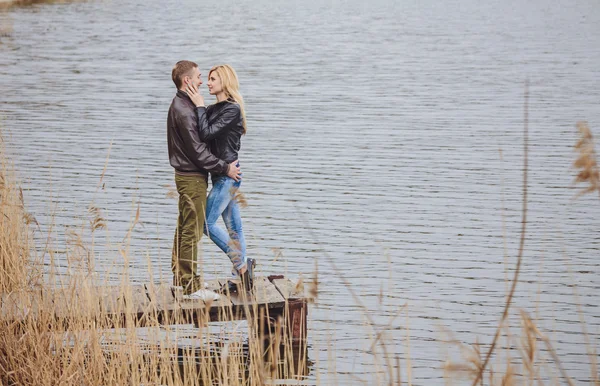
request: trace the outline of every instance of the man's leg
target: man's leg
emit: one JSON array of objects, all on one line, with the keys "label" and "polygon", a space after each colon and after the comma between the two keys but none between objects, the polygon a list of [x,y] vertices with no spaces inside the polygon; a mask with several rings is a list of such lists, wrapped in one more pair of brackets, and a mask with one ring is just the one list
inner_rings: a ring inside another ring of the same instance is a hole
[{"label": "man's leg", "polygon": [[178,274],[179,270],[179,253],[181,241],[180,233],[180,229],[182,222],[182,218],[181,211],[179,208],[179,213],[174,238],[172,253],[172,261],[171,266],[173,274],[173,286],[182,286],[181,280]]},{"label": "man's leg", "polygon": [[175,176],[177,189],[179,194],[179,215],[173,251],[172,268],[174,275],[174,284],[184,286],[184,294],[189,294],[203,288],[202,282],[196,273],[197,269],[197,265],[198,243],[201,237],[204,225],[207,185],[207,180],[201,177],[189,176]]}]

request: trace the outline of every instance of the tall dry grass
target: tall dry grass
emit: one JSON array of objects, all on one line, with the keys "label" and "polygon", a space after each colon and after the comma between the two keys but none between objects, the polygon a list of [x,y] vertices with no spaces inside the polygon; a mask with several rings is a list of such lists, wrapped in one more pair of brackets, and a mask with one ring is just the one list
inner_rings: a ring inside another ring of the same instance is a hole
[{"label": "tall dry grass", "polygon": [[[450,333],[449,342],[459,347],[462,353],[460,360],[447,360],[444,367],[449,385],[458,379],[464,379],[474,386],[487,384],[492,385],[528,385],[559,384],[576,385],[565,368],[548,335],[539,327],[526,310],[520,309],[521,334],[515,335],[511,330],[508,320],[509,312],[519,279],[519,272],[522,261],[527,221],[528,129],[528,84],[525,88],[523,195],[522,224],[516,266],[504,309],[492,340],[484,356],[480,342],[471,345],[460,342]],[[600,193],[600,175],[592,132],[587,123],[582,121],[576,124],[580,137],[575,146],[577,157],[573,165],[579,171],[574,182],[588,184],[575,197],[590,193]],[[581,328],[587,347],[590,371],[590,385],[599,386],[600,382],[596,347],[590,341],[580,305],[579,307]],[[506,347],[516,348],[517,354],[513,354],[511,350],[507,350],[502,361],[494,367],[491,363],[494,355],[498,361],[501,355],[495,352],[496,347],[502,337],[506,338]],[[553,366],[551,371],[548,367],[549,362]],[[549,376],[553,372],[558,375]],[[577,299],[577,292],[573,294]]]},{"label": "tall dry grass", "polygon": [[[40,274],[40,266],[33,263],[30,247],[31,235],[29,226],[36,222],[35,218],[26,212],[22,188],[14,183],[15,179],[13,166],[3,155],[0,159],[0,268],[2,273],[0,277],[0,293],[5,293],[30,287],[39,284]],[[4,142],[0,139],[0,153],[4,155]]]},{"label": "tall dry grass", "polygon": [[[182,311],[166,315],[160,312],[163,299],[155,298],[142,310],[136,308],[136,291],[127,280],[126,273],[121,285],[108,287],[93,276],[93,246],[86,245],[82,233],[74,232],[69,239],[68,258],[72,275],[58,288],[47,284],[57,282],[41,275],[53,275],[43,270],[40,256],[36,255],[31,234],[36,227],[35,219],[27,213],[22,191],[16,181],[12,166],[0,148],[0,306],[0,384],[8,385],[261,385],[283,379],[292,384],[306,373],[307,360],[305,347],[299,351],[292,343],[281,320],[266,330],[260,321],[260,311],[254,306],[244,310],[249,316],[247,331],[228,330],[226,339],[218,340],[208,328],[208,313],[198,313],[194,321],[199,327],[192,333],[177,326],[191,323],[190,315]],[[453,357],[443,364],[447,384],[508,385],[574,384],[547,335],[524,310],[520,311],[520,332],[515,334],[508,324],[509,295],[506,308],[500,318],[494,344],[467,344],[451,338],[462,354],[460,358]],[[370,311],[334,261],[326,255],[331,266],[365,316],[365,335],[371,336],[374,372],[372,384],[391,385],[412,385],[410,354],[402,356],[394,352],[390,336],[395,320],[407,311],[402,305],[385,326],[372,319]],[[576,162],[590,171],[579,179],[596,187],[597,166],[593,146],[586,146],[592,140],[591,131],[580,129],[584,144],[577,147],[585,161]],[[87,231],[92,233],[107,226],[102,211],[92,204],[89,209],[90,220]],[[595,347],[590,347],[590,378],[595,386],[599,384]],[[313,280],[306,285],[309,297],[317,298],[319,282],[318,268],[316,265]],[[501,339],[516,350],[507,351],[502,360],[493,345]],[[559,374],[554,378],[548,376],[549,361]],[[193,340],[198,345],[181,347],[180,340]],[[130,237],[139,217],[139,210],[126,237]],[[410,346],[408,320],[406,329],[408,353]],[[516,275],[509,294],[513,294],[518,280]],[[127,259],[127,244],[125,240],[122,252]],[[224,310],[234,319],[234,309]],[[316,373],[316,383],[322,378]]]},{"label": "tall dry grass", "polygon": [[580,138],[575,146],[578,156],[574,163],[574,167],[579,170],[574,183],[585,183],[589,185],[579,192],[577,196],[596,192],[600,195],[600,170],[598,166],[594,140],[592,132],[587,122],[581,121],[576,125],[580,135]]},{"label": "tall dry grass", "polygon": [[[35,219],[26,212],[22,191],[16,181],[12,166],[1,151],[0,185],[0,385],[261,385],[273,379],[297,379],[307,372],[306,346],[299,347],[291,341],[282,318],[277,319],[269,328],[265,328],[261,311],[254,305],[245,307],[244,312],[249,315],[247,331],[230,331],[225,341],[216,339],[208,327],[211,316],[206,312],[194,314],[181,308],[171,313],[164,313],[161,305],[165,300],[156,295],[143,310],[138,308],[136,288],[127,282],[127,273],[121,285],[111,287],[99,281],[93,273],[93,247],[85,244],[82,231],[94,232],[107,226],[100,210],[90,204],[89,214],[91,218],[86,230],[70,231],[66,250],[70,276],[66,278],[48,277],[53,272],[44,272],[41,257],[36,255],[31,232]],[[231,307],[222,310],[225,319],[239,318],[238,312]],[[178,344],[180,340],[196,342],[183,348]],[[200,328],[192,329],[190,323],[196,323]],[[125,240],[122,253],[127,254]],[[135,226],[139,213],[131,226]]]}]

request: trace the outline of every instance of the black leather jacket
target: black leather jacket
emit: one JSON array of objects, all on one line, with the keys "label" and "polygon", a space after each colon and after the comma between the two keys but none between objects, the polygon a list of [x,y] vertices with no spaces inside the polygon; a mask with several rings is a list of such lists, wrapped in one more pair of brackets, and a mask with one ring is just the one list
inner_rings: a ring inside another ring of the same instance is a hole
[{"label": "black leather jacket", "polygon": [[208,176],[208,172],[220,174],[227,174],[230,163],[217,157],[210,152],[206,142],[200,139],[196,112],[195,106],[185,92],[178,90],[170,106],[167,119],[167,133],[168,149],[170,164],[176,171],[185,172],[198,172]]},{"label": "black leather jacket", "polygon": [[241,145],[241,137],[244,133],[243,122],[240,106],[233,101],[228,100],[216,103],[207,107],[198,107],[197,110],[199,133],[200,139],[209,143],[210,151],[217,157],[230,163],[238,159],[238,155]]}]

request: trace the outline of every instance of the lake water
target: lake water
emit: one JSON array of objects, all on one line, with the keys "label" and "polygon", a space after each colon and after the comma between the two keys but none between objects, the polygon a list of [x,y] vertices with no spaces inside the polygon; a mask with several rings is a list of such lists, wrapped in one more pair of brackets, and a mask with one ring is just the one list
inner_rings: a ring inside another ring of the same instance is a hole
[{"label": "lake water", "polygon": [[[53,223],[58,272],[66,272],[65,239],[90,218],[86,210],[91,203],[102,210],[109,229],[95,232],[96,271],[106,280],[118,282],[124,263],[118,252],[139,204],[142,222],[132,230],[129,267],[132,281],[170,280],[170,250],[177,212],[176,200],[166,196],[174,184],[166,147],[166,112],[175,91],[169,73],[179,59],[195,60],[205,76],[212,64],[229,63],[236,67],[247,104],[248,134],[242,141],[243,190],[250,205],[242,212],[250,256],[259,259],[259,274],[287,273],[311,280],[318,264],[319,294],[310,311],[310,358],[315,362],[307,382],[352,384],[384,382],[371,350],[374,334],[385,329],[388,351],[401,359],[403,379],[424,385],[443,384],[443,364],[458,351],[446,342],[450,330],[460,342],[489,344],[497,326],[517,253],[521,218],[525,79],[530,79],[530,127],[528,224],[522,271],[511,319],[512,333],[519,333],[519,308],[529,311],[552,341],[569,375],[583,383],[591,377],[580,318],[585,320],[594,348],[600,337],[600,201],[597,194],[574,199],[576,121],[586,120],[600,139],[600,8],[596,0],[554,1],[307,1],[179,1],[134,0],[58,3],[12,8],[0,14],[6,31],[0,39],[0,116],[6,147],[24,183],[27,207],[40,223],[40,241]],[[207,276],[223,276],[229,262],[207,239],[203,242],[203,268]],[[558,374],[546,352],[541,357],[547,375]],[[361,306],[352,298],[342,277],[360,298]],[[109,150],[110,154],[100,189],[99,185]],[[367,312],[376,328],[368,327]]]}]

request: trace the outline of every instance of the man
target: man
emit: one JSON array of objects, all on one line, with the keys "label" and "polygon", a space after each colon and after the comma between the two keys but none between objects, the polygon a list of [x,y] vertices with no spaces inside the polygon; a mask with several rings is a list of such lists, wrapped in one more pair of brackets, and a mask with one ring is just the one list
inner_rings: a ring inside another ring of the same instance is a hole
[{"label": "man", "polygon": [[208,300],[217,300],[219,295],[204,288],[204,281],[196,274],[197,264],[198,244],[203,233],[207,192],[208,172],[227,175],[236,181],[240,180],[241,173],[236,160],[229,164],[211,154],[206,143],[200,141],[198,132],[196,107],[184,90],[188,85],[196,91],[202,83],[201,74],[196,63],[189,61],[178,61],[172,71],[172,78],[178,90],[169,109],[167,121],[167,130],[168,148],[170,164],[175,170],[175,180],[179,198],[179,215],[174,240],[172,260],[172,268],[175,286],[182,286],[185,298]]}]

